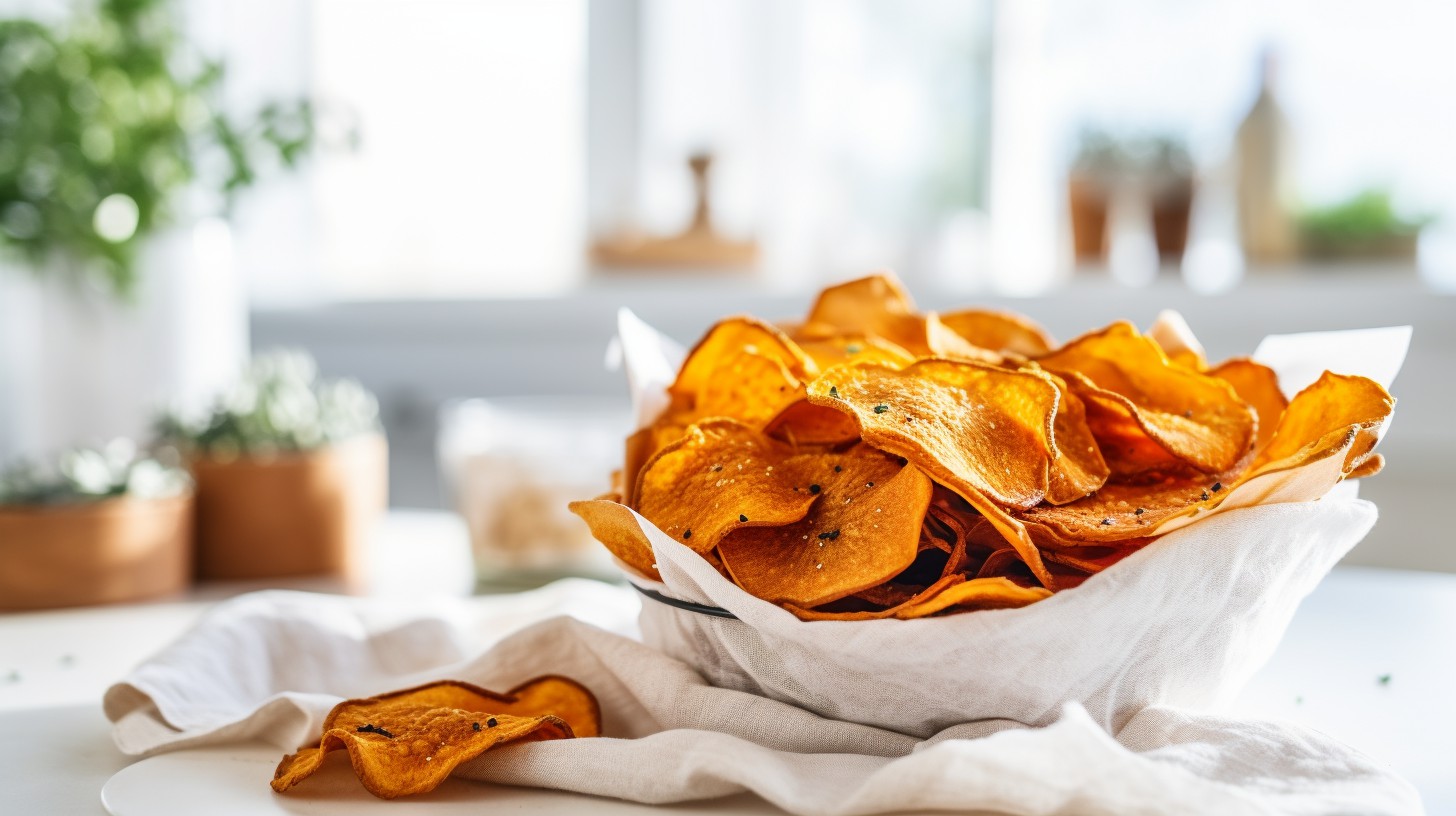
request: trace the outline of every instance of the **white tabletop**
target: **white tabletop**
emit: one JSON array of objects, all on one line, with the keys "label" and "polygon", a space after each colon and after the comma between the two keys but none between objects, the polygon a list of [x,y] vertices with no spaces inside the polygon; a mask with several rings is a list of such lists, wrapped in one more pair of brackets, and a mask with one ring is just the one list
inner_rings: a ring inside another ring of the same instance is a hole
[{"label": "white tabletop", "polygon": [[[1353,568],[1338,568],[1302,606],[1278,652],[1237,701],[1234,711],[1242,715],[1290,720],[1335,736],[1388,765],[1418,786],[1431,813],[1456,813],[1456,654],[1451,633],[1456,630],[1456,575]],[[189,627],[210,601],[172,603],[0,616],[0,771],[7,813],[102,814],[98,793],[106,779],[130,761],[113,747],[98,703],[102,692],[132,666]]]}]

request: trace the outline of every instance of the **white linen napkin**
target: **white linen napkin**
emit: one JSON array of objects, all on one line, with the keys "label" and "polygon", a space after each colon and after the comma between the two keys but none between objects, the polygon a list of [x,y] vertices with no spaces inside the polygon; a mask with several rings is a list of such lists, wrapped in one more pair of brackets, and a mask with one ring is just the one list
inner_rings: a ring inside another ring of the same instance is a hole
[{"label": "white linen napkin", "polygon": [[108,690],[104,703],[119,748],[132,755],[256,739],[273,743],[282,753],[316,742],[325,713],[339,700],[449,677],[500,690],[540,674],[559,673],[585,682],[603,704],[604,738],[532,743],[492,751],[456,770],[464,778],[596,794],[647,803],[678,802],[750,790],[794,815],[830,816],[936,809],[1017,814],[1410,814],[1422,811],[1416,791],[1372,760],[1318,733],[1285,724],[1239,720],[1158,706],[1144,709],[1109,735],[1076,703],[1067,704],[1052,724],[1034,729],[1001,719],[951,725],[928,739],[822,716],[750,693],[714,687],[690,668],[632,638],[638,599],[630,589],[568,580],[522,595],[422,604],[375,601],[274,591],[244,596],[220,605],[188,633]]}]

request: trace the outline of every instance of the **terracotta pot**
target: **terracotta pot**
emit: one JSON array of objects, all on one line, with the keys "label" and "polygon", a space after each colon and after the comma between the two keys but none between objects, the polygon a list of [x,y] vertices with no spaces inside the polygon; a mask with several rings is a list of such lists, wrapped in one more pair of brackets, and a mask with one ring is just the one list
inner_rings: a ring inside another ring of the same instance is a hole
[{"label": "terracotta pot", "polygon": [[1068,199],[1075,260],[1080,263],[1102,263],[1105,259],[1109,196],[1105,185],[1093,179],[1072,176],[1068,181]]},{"label": "terracotta pot", "polygon": [[46,507],[0,507],[0,611],[28,610],[132,601],[180,592],[190,584],[192,570],[193,498],[189,495],[163,499],[118,498],[80,504]]},{"label": "terracotta pot", "polygon": [[365,536],[387,505],[387,443],[382,435],[372,433],[314,451],[222,461],[203,459],[191,463],[197,491],[197,571],[199,578],[235,580],[327,575],[353,579],[360,577]]},{"label": "terracotta pot", "polygon": [[1185,179],[1168,185],[1153,196],[1152,205],[1153,232],[1160,259],[1166,263],[1176,263],[1180,261],[1187,245],[1194,189],[1192,179]]}]

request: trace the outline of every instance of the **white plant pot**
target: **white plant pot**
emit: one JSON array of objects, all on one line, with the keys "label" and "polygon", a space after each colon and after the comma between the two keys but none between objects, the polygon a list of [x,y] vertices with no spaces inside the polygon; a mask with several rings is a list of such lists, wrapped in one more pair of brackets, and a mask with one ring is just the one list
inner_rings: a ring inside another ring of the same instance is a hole
[{"label": "white plant pot", "polygon": [[91,283],[78,283],[54,267],[39,274],[10,262],[0,268],[0,462],[50,454],[74,445],[97,443],[120,435],[144,441],[159,407],[196,405],[235,376],[248,350],[247,300],[233,265],[230,234],[224,221],[202,220],[188,227],[170,229],[150,239],[140,254],[138,287],[130,303]]}]

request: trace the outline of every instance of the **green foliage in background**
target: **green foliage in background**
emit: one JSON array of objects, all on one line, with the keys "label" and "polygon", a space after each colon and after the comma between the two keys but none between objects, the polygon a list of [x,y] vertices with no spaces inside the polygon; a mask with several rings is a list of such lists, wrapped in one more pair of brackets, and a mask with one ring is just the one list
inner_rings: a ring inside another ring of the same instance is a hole
[{"label": "green foliage in background", "polygon": [[1414,234],[1433,220],[1429,217],[1404,218],[1397,214],[1392,204],[1390,194],[1384,190],[1373,189],[1362,192],[1347,200],[1328,207],[1307,210],[1300,217],[1300,229],[1310,239],[1332,244]]},{"label": "green foliage in background", "polygon": [[114,441],[101,449],[79,448],[68,451],[52,462],[22,462],[0,471],[0,505],[58,505],[100,500],[124,495],[142,499],[164,498],[181,494],[190,487],[190,479],[182,469],[138,454],[134,444],[124,439]]},{"label": "green foliage in background", "polygon": [[186,456],[223,459],[310,450],[380,429],[377,399],[354,380],[319,380],[314,359],[302,352],[278,351],[254,357],[235,386],[220,396],[203,416],[189,419],[174,413],[165,415],[156,423],[161,444],[173,447]]},{"label": "green foliage in background", "polygon": [[121,296],[133,291],[138,244],[175,216],[177,193],[194,179],[227,199],[252,183],[265,159],[293,167],[314,142],[314,116],[308,102],[268,104],[247,122],[223,114],[221,100],[222,62],[201,60],[183,46],[175,7],[167,0],[97,0],[95,7],[55,26],[19,18],[0,21],[0,244],[20,251],[39,269],[58,257],[87,274],[97,275]]}]

